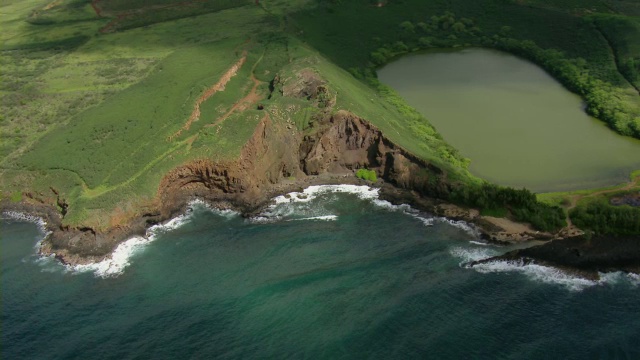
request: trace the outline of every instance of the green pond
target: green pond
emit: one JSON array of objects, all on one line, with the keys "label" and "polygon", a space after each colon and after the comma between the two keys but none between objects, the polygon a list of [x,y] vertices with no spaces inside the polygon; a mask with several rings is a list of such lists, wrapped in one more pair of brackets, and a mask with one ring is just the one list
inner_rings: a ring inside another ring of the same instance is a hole
[{"label": "green pond", "polygon": [[471,160],[470,170],[473,174],[499,184],[526,188],[540,192],[593,188],[627,182],[631,171],[640,169],[640,141],[618,135],[609,129],[601,121],[586,115],[582,99],[570,92],[538,66],[510,54],[484,49],[466,49],[422,53],[406,56],[378,70],[379,79],[396,90],[411,105],[425,115],[449,143]]}]

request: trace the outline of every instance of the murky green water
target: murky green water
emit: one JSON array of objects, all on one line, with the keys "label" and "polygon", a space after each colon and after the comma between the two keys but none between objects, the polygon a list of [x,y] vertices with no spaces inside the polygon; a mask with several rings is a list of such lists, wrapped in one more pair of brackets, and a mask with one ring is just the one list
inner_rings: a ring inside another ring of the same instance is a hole
[{"label": "murky green water", "polygon": [[508,54],[484,49],[466,49],[459,51],[430,52],[406,56],[380,69],[378,74],[381,81],[395,89],[413,106],[427,117],[447,141],[472,160],[470,169],[474,174],[499,184],[529,188],[535,191],[556,191],[604,186],[625,182],[631,171],[640,168],[640,141],[617,135],[598,120],[586,115],[581,99],[565,89],[542,69],[531,63]]}]

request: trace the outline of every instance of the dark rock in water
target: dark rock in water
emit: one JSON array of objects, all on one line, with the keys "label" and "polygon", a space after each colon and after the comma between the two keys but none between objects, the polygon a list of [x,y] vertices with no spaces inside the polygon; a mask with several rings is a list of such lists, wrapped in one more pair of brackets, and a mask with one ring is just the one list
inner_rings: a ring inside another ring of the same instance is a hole
[{"label": "dark rock in water", "polygon": [[617,271],[640,273],[640,236],[594,236],[590,238],[586,236],[581,236],[551,241],[542,245],[512,251],[503,255],[471,263],[471,266],[478,264],[499,260],[516,261],[522,261],[526,264],[530,262],[557,267],[574,272],[586,277],[597,278],[597,273]]}]

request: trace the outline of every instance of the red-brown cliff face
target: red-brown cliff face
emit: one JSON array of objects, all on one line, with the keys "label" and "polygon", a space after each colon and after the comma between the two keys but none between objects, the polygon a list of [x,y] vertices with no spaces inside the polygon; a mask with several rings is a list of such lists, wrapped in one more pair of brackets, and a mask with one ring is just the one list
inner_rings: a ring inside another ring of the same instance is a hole
[{"label": "red-brown cliff face", "polygon": [[[254,211],[266,203],[271,197],[303,186],[313,179],[323,182],[354,181],[353,171],[360,168],[368,168],[376,171],[379,177],[401,188],[414,190],[423,195],[437,195],[438,187],[446,187],[446,174],[424,161],[420,160],[393,144],[375,126],[351,113],[344,111],[339,111],[318,121],[315,134],[304,136],[290,126],[271,121],[269,116],[265,116],[241,151],[240,157],[233,161],[214,162],[208,159],[199,159],[178,167],[165,176],[159,186],[155,203],[141,215],[125,225],[102,232],[87,228],[55,228],[51,236],[44,241],[42,251],[46,253],[55,253],[63,262],[78,263],[97,260],[109,255],[120,242],[134,234],[143,234],[148,226],[164,221],[182,212],[190,199],[198,198],[246,213]],[[49,222],[60,224],[60,219],[48,216]],[[332,180],[331,175],[343,176]]]}]

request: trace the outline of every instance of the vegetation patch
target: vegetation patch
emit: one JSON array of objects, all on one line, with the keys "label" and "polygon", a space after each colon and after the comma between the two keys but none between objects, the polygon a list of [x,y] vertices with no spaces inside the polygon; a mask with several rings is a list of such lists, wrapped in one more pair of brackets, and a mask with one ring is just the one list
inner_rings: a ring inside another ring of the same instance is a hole
[{"label": "vegetation patch", "polygon": [[[69,205],[64,220],[65,225],[115,226],[153,203],[161,177],[176,167],[196,159],[224,160],[235,159],[259,122],[265,118],[307,135],[316,131],[316,120],[335,111],[347,110],[373,123],[394,143],[441,171],[425,170],[425,186],[442,199],[481,209],[484,214],[513,217],[544,230],[562,228],[565,217],[561,202],[539,203],[531,192],[489,185],[467,172],[468,161],[442,139],[432,124],[393,91],[376,80],[375,68],[403,54],[430,48],[480,46],[504,50],[537,62],[587,102],[589,112],[603,120],[619,133],[636,136],[640,133],[640,102],[636,88],[640,40],[634,6],[599,1],[421,0],[386,1],[280,0],[267,1],[219,0],[184,2],[169,0],[95,1],[63,0],[54,3],[30,0],[3,3],[0,61],[4,71],[0,91],[3,108],[0,125],[3,135],[0,169],[3,197],[28,190],[50,199],[53,187]],[[318,74],[325,82],[325,92],[313,99],[285,96],[282,86],[305,70]],[[202,97],[246,53],[246,61],[218,92]],[[375,182],[375,172],[363,169],[358,176]],[[199,99],[200,112],[185,128]]]},{"label": "vegetation patch", "polygon": [[571,210],[569,214],[574,224],[582,229],[587,229],[599,234],[614,234],[618,235],[635,234],[640,233],[640,207],[633,207],[628,205],[618,206],[611,206],[605,199],[597,199],[579,205],[575,208]]},{"label": "vegetation patch", "polygon": [[[362,6],[364,1],[342,2],[323,2],[325,11],[318,10],[298,13],[296,25],[303,29],[304,38],[356,76],[375,84],[375,68],[403,54],[424,49],[478,46],[499,49],[524,57],[542,66],[572,91],[582,96],[587,103],[587,112],[605,122],[613,129],[621,134],[640,138],[640,99],[637,91],[632,85],[635,80],[635,57],[640,55],[635,45],[640,42],[640,34],[611,27],[606,38],[598,27],[596,22],[603,17],[585,16],[578,8],[592,13],[594,8],[588,4],[565,4],[559,1],[552,2],[552,6],[525,7],[516,3],[497,0],[467,1],[433,1],[408,0],[401,2],[391,2],[383,7]],[[616,51],[612,50],[611,44],[631,44],[633,39],[633,45],[617,47],[625,49],[624,60],[616,60]],[[618,13],[621,26],[630,29],[636,20]],[[344,25],[339,28],[326,28],[320,24],[339,23]],[[618,63],[624,63],[625,72],[620,70]],[[352,15],[358,11],[357,18]]]},{"label": "vegetation patch", "polygon": [[368,180],[366,181],[376,182],[377,180],[377,176],[375,171],[362,168],[357,170],[356,175],[359,179]]}]

